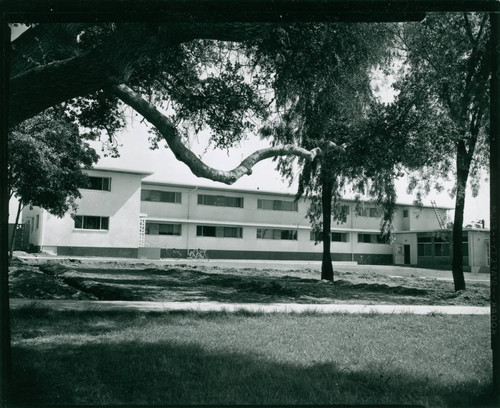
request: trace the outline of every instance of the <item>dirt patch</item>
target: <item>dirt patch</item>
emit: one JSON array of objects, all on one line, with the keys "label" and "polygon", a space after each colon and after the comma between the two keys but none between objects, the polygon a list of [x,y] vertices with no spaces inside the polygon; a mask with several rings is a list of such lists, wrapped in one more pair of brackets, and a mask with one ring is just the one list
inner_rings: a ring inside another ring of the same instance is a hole
[{"label": "dirt patch", "polygon": [[11,271],[11,297],[41,299],[85,299],[143,301],[202,301],[268,303],[318,303],[407,304],[438,305],[464,305],[489,306],[489,286],[484,283],[468,283],[468,290],[461,292],[454,292],[452,283],[434,279],[423,279],[413,276],[395,279],[376,272],[335,272],[335,282],[320,280],[318,271],[305,268],[288,270],[222,267],[213,263],[201,265],[156,265],[149,263],[126,263],[117,261],[99,262],[66,259],[62,262],[54,260],[29,264],[18,263]]},{"label": "dirt patch", "polygon": [[15,298],[42,299],[69,299],[94,300],[97,298],[88,292],[81,291],[57,278],[46,274],[35,267],[29,266],[14,266],[9,269],[9,285],[10,297]]}]

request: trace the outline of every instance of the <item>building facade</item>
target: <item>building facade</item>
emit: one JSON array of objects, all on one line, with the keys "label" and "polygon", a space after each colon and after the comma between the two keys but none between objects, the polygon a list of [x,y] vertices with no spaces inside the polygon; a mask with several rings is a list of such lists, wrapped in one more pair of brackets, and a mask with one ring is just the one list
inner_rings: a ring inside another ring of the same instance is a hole
[{"label": "building facade", "polygon": [[[322,246],[317,243],[306,215],[309,204],[307,198],[295,201],[293,195],[278,193],[144,181],[148,173],[107,169],[90,170],[91,187],[82,189],[77,212],[58,219],[38,207],[23,212],[23,221],[31,229],[30,241],[34,249],[61,255],[138,257],[157,259],[168,256],[172,248],[185,257],[191,249],[204,249],[211,259],[321,260]],[[380,216],[376,205],[365,203],[362,212],[355,211],[355,201],[345,200],[343,204],[346,215],[346,222],[331,224],[332,260],[337,261],[350,261],[372,264],[395,264],[431,267],[446,267],[445,256],[450,264],[450,248],[438,241],[438,235],[442,233],[438,219],[446,216],[447,208],[427,207],[418,208],[410,205],[398,205],[393,221],[395,242],[390,243],[380,237]],[[485,260],[476,262],[486,267],[486,242],[483,238],[474,250],[477,257],[467,257],[466,262],[484,256]],[[466,233],[478,233],[467,242],[476,242],[477,238],[489,236],[485,229]],[[429,236],[431,247],[430,252],[427,243]]]}]

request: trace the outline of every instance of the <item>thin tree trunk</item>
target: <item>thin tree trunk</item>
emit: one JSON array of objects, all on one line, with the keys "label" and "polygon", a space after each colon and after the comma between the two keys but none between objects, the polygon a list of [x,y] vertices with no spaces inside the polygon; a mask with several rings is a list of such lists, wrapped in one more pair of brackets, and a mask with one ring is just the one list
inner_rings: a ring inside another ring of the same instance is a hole
[{"label": "thin tree trunk", "polygon": [[333,186],[331,180],[324,180],[322,188],[322,203],[323,225],[323,252],[321,274],[321,279],[333,281],[334,277],[331,255],[331,228],[332,198],[332,192]]},{"label": "thin tree trunk", "polygon": [[464,277],[463,266],[462,240],[464,211],[465,203],[465,195],[468,176],[468,167],[466,164],[466,151],[462,141],[461,143],[460,141],[457,152],[457,187],[455,209],[453,228],[452,235],[453,239],[452,246],[453,253],[452,264],[452,271],[455,291],[465,290],[466,286]]},{"label": "thin tree trunk", "polygon": [[23,207],[21,201],[20,201],[18,205],[17,213],[13,231],[12,234],[10,245],[9,256],[9,265],[10,265],[12,261],[14,248],[16,236],[17,227],[19,222],[20,213]]}]

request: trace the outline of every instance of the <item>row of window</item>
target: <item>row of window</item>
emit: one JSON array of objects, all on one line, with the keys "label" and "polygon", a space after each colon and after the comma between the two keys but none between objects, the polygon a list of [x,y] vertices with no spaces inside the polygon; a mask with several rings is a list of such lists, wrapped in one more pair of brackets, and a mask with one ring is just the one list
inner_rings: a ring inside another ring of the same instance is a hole
[{"label": "row of window", "polygon": [[[219,195],[198,194],[198,204],[203,205],[242,208],[244,207],[244,198]],[[154,190],[141,190],[141,201],[161,202],[170,203],[182,203],[182,192]],[[295,201],[266,199],[258,199],[257,206],[258,209],[281,211],[298,211],[298,203]],[[94,190],[111,191],[111,177],[97,177],[93,176],[88,178],[89,182],[84,188]],[[381,214],[379,209],[374,207],[365,207],[358,215],[362,217],[380,218]],[[342,211],[349,216],[349,206],[342,206]],[[408,217],[408,210],[403,210],[403,217]]]},{"label": "row of window", "polygon": [[[241,208],[244,208],[244,198],[240,197],[219,195],[197,194],[197,203],[200,205]],[[163,191],[157,190],[141,190],[141,200],[146,201],[172,203],[182,203],[182,193],[178,192]],[[287,211],[298,212],[298,202],[289,200],[257,199],[257,209],[280,211]],[[362,217],[380,218],[381,214],[379,209],[374,207],[365,207],[358,215]],[[347,204],[342,207],[342,212],[348,216],[350,213],[350,208]]]},{"label": "row of window", "polygon": [[[448,241],[440,237],[423,236],[417,238],[417,253],[419,257],[449,257],[450,255],[451,242]],[[462,240],[462,252],[464,256],[468,256],[468,235],[463,235]]]},{"label": "row of window", "polygon": [[[196,235],[200,237],[235,238],[243,238],[243,227],[237,227],[218,226],[202,225],[198,225],[196,231]],[[256,235],[257,239],[288,240],[297,240],[297,230],[269,228],[258,228]],[[169,235],[182,236],[182,224],[148,223],[146,225],[146,234],[151,235]],[[378,234],[358,233],[358,243],[366,243],[385,244],[388,242]],[[337,232],[331,232],[331,241],[336,242],[348,242],[349,238],[349,233]],[[316,239],[315,233],[311,231],[310,236],[310,240],[316,240],[320,241],[322,239]]]},{"label": "row of window", "polygon": [[[204,237],[239,238],[243,238],[243,227],[214,226],[197,225],[197,236]],[[74,215],[74,229],[100,230],[109,230],[109,217],[97,216]],[[148,235],[159,235],[182,236],[182,224],[158,223],[147,222],[145,232]],[[297,240],[297,230],[269,228],[257,228],[257,238],[262,239],[285,240]],[[378,234],[362,233],[358,233],[358,243],[388,243],[385,239]],[[349,238],[349,233],[339,232],[331,232],[331,242],[348,242]],[[318,241],[322,241],[322,232],[317,234],[313,231],[310,232],[310,240]]]},{"label": "row of window", "polygon": [[[240,208],[244,207],[244,197],[238,197],[219,195],[198,194],[197,199],[197,203],[201,205],[227,207]],[[158,202],[175,203],[182,203],[182,193],[176,192],[153,190],[141,190],[141,200],[144,201]],[[258,199],[257,208],[260,209],[284,211],[298,211],[298,203],[294,201]]]},{"label": "row of window", "polygon": [[[219,195],[198,194],[198,204],[201,205],[244,208],[244,198]],[[182,192],[154,190],[141,190],[141,201],[173,203],[182,204]],[[298,205],[297,201],[265,199],[257,199],[257,209],[280,211],[298,211]],[[94,190],[111,191],[111,177],[93,177],[88,177],[89,182],[84,188]],[[367,217],[380,218],[380,212],[378,208],[368,207],[363,209],[359,215],[363,217]],[[349,206],[342,206],[342,211],[349,216]]]}]

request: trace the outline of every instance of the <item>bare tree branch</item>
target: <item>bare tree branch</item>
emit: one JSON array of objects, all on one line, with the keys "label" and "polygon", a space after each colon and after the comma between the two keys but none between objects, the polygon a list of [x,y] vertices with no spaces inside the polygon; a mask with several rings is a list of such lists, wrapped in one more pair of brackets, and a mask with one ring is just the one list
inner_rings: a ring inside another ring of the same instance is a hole
[{"label": "bare tree branch", "polygon": [[[232,184],[244,175],[251,175],[253,166],[259,162],[266,159],[279,156],[288,156],[293,155],[304,159],[310,161],[314,160],[321,152],[320,148],[309,150],[293,145],[287,145],[274,147],[258,150],[251,154],[246,158],[236,167],[229,171],[215,169],[205,164],[190,150],[184,145],[176,128],[167,117],[157,110],[156,107],[150,104],[140,95],[127,86],[122,84],[111,88],[110,91],[121,100],[140,114],[158,130],[165,140],[177,159],[185,163],[196,176],[206,178],[227,184]],[[332,143],[327,147],[338,149],[344,149]]]}]

